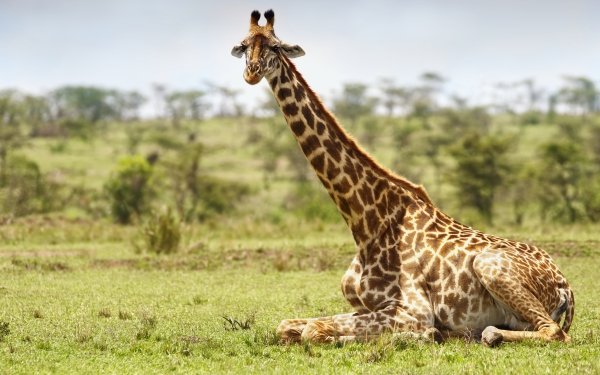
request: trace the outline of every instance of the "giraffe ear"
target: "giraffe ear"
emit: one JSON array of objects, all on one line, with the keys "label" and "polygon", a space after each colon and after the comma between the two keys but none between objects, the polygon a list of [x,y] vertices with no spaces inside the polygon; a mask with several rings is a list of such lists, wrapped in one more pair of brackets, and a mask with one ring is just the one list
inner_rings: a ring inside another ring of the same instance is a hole
[{"label": "giraffe ear", "polygon": [[237,45],[232,48],[231,53],[234,57],[241,58],[243,55],[245,51],[246,47],[242,45]]},{"label": "giraffe ear", "polygon": [[294,58],[303,56],[305,53],[303,49],[300,46],[296,45],[281,44],[280,48],[285,55],[290,58]]}]

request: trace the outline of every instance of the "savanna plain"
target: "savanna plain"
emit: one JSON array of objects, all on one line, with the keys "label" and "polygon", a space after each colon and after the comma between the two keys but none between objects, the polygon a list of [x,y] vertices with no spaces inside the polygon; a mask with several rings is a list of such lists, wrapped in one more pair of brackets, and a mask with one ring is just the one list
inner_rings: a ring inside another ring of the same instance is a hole
[{"label": "savanna plain", "polygon": [[[66,207],[43,213],[7,216],[0,227],[0,374],[57,373],[303,373],[559,373],[580,374],[600,372],[600,226],[588,220],[571,223],[539,218],[537,205],[519,201],[516,210],[509,201],[496,203],[493,222],[449,198],[455,192],[450,180],[439,176],[419,149],[401,154],[384,124],[376,133],[382,136],[366,140],[367,148],[382,162],[421,181],[446,212],[487,232],[539,245],[551,254],[574,288],[576,311],[569,344],[528,342],[490,348],[458,339],[436,344],[383,337],[373,342],[342,345],[281,345],[275,336],[275,327],[283,318],[312,317],[350,312],[340,290],[340,280],[355,251],[351,234],[309,171],[282,119],[216,119],[179,124],[176,128],[159,123],[104,124],[93,136],[76,138],[31,138],[16,151],[31,160],[62,189],[54,198]],[[143,215],[135,216],[126,224],[120,224],[108,214],[110,204],[93,194],[110,194],[107,181],[118,172],[118,160],[128,154],[159,155],[159,161],[149,168],[164,168],[156,181],[149,178],[157,213],[171,201],[178,218],[177,225],[178,249],[169,253],[152,252],[152,229]],[[178,152],[191,141],[203,144],[195,171],[213,182],[209,191],[225,192],[228,183],[244,186],[223,197],[187,204],[185,191],[166,196],[166,186],[178,177],[168,174],[180,166]],[[518,136],[522,141],[511,157],[534,158],[534,146],[558,137],[558,126],[547,124],[515,128],[499,117],[491,122],[501,135]],[[454,166],[450,156],[439,155],[438,162]],[[227,202],[240,200],[232,209]],[[169,145],[164,134],[173,134]],[[508,188],[495,196],[509,195]]]}]

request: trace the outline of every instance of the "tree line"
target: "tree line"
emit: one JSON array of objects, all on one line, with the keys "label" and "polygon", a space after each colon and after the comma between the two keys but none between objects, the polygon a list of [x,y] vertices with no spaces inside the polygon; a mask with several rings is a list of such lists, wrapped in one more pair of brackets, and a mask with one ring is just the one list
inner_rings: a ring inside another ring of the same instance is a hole
[{"label": "tree line", "polygon": [[[137,92],[86,86],[64,86],[38,96],[11,90],[0,91],[0,211],[10,217],[59,210],[67,204],[77,204],[93,215],[111,215],[117,222],[128,223],[144,216],[156,201],[165,202],[184,220],[202,220],[234,210],[242,199],[257,192],[242,183],[218,179],[201,166],[212,150],[196,137],[198,128],[207,117],[226,117],[246,125],[243,135],[250,148],[256,150],[264,172],[264,186],[268,189],[279,177],[290,180],[294,188],[281,204],[282,212],[294,211],[311,219],[329,220],[337,217],[323,192],[311,184],[311,171],[286,130],[279,110],[269,89],[250,115],[238,101],[239,91],[207,82],[202,90],[172,90],[156,83],[152,90],[155,118],[142,118],[141,110],[152,99]],[[447,94],[445,77],[433,72],[421,74],[416,85],[400,85],[391,79],[383,79],[375,85],[346,83],[329,100],[334,112],[368,149],[376,149],[385,143],[392,169],[416,182],[425,183],[436,202],[470,220],[493,224],[500,213],[505,221],[520,225],[535,215],[538,220],[566,222],[600,221],[600,94],[594,81],[585,77],[565,76],[562,87],[552,92],[545,90],[530,79],[496,85],[487,105],[473,105],[465,98]],[[61,185],[22,152],[33,138],[56,139],[52,152],[60,152],[71,139],[94,140],[107,127],[120,128],[126,136],[128,150],[100,191]],[[537,125],[554,133],[552,137],[527,144],[526,134],[535,134]],[[151,145],[157,152],[140,156],[140,144]]]}]

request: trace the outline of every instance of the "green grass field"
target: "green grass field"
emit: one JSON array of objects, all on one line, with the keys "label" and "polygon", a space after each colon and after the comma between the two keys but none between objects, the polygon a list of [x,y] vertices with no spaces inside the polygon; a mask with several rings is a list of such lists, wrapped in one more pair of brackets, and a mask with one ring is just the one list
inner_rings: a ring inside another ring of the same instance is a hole
[{"label": "green grass field", "polygon": [[0,342],[0,373],[164,373],[168,372],[257,373],[594,373],[600,372],[600,293],[597,287],[600,237],[584,227],[574,232],[588,233],[582,239],[559,229],[551,234],[535,234],[533,239],[558,255],[557,261],[575,289],[577,305],[571,345],[534,343],[506,344],[492,350],[477,344],[453,340],[440,345],[383,339],[376,342],[343,346],[325,345],[279,345],[274,336],[275,326],[284,318],[319,316],[347,312],[348,307],[339,290],[339,281],[353,253],[351,239],[342,226],[312,227],[309,223],[292,230],[258,225],[253,234],[195,227],[187,227],[188,251],[170,256],[151,256],[135,253],[129,241],[136,230],[104,223],[30,219],[1,227],[0,232],[5,244],[0,247]]},{"label": "green grass field", "polygon": [[[295,198],[288,161],[280,160],[267,185],[262,165],[266,157],[264,145],[250,142],[252,131],[272,132],[275,127],[248,120],[210,120],[200,124],[191,124],[172,136],[186,139],[186,132],[195,132],[207,150],[201,164],[204,172],[223,179],[242,182],[251,188],[251,193],[234,212],[203,223],[188,224],[183,231],[183,249],[179,254],[158,256],[135,252],[133,243],[138,237],[139,226],[119,226],[72,207],[56,213],[5,220],[0,227],[0,374],[65,373],[392,373],[600,373],[600,292],[597,287],[600,276],[600,228],[596,225],[539,225],[531,209],[523,227],[510,226],[510,206],[499,204],[497,227],[485,228],[495,234],[537,244],[550,251],[575,289],[576,311],[571,344],[509,343],[493,349],[453,339],[441,345],[383,339],[374,342],[340,347],[333,345],[279,345],[274,335],[277,324],[285,318],[322,316],[350,311],[340,291],[340,280],[354,253],[352,238],[342,221],[314,220],[287,208],[286,200]],[[145,133],[137,152],[143,155],[156,149],[152,133],[162,134],[150,124],[113,124],[91,141],[51,139],[32,139],[20,152],[37,162],[42,171],[68,186],[82,186],[99,192],[121,156],[128,154],[127,135],[121,126],[139,126]],[[434,173],[422,156],[413,157],[414,165],[399,165],[400,172],[414,168],[433,197],[447,212],[462,221],[469,221],[461,207],[440,196],[452,189],[443,179],[434,179]],[[528,158],[536,153],[529,144],[549,139],[556,131],[548,125],[520,129],[521,144],[513,153]],[[373,144],[382,146],[369,151],[389,167],[399,154],[391,147],[389,134],[380,134]],[[161,149],[161,157],[168,158],[171,151]],[[502,132],[516,131],[503,124]]]}]

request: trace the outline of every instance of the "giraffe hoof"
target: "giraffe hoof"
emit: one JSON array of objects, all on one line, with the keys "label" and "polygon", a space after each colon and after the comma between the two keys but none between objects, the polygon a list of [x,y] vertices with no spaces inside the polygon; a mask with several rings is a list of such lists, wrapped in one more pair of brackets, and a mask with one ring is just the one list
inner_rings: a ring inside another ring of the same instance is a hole
[{"label": "giraffe hoof", "polygon": [[440,331],[436,328],[432,327],[433,328],[429,328],[423,333],[423,337],[429,341],[432,342],[439,344],[443,342],[443,337]]},{"label": "giraffe hoof", "polygon": [[485,346],[490,347],[494,347],[498,345],[502,342],[502,335],[496,327],[490,326],[489,325],[482,333],[481,341]]}]

